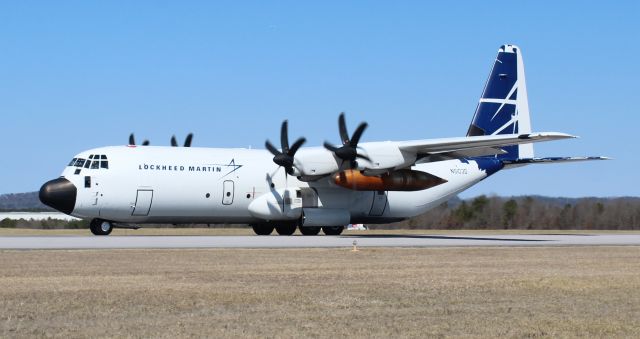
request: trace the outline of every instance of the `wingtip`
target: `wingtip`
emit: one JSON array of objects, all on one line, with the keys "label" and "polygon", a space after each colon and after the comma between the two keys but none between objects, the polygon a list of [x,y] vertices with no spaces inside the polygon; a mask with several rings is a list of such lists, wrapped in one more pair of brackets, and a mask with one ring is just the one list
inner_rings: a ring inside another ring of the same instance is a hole
[{"label": "wingtip", "polygon": [[536,133],[523,134],[519,135],[520,140],[521,139],[526,139],[543,137],[559,139],[565,139],[580,138],[577,136],[566,133],[558,132],[538,132]]},{"label": "wingtip", "polygon": [[580,138],[579,136],[566,133],[558,132],[554,132],[550,134],[554,134],[558,136],[571,139],[575,139]]}]

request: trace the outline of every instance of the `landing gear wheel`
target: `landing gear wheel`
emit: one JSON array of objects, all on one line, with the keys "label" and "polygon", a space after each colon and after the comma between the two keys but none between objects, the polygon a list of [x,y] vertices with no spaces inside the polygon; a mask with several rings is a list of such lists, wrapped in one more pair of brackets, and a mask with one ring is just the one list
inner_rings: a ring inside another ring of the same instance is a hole
[{"label": "landing gear wheel", "polygon": [[273,225],[265,224],[253,224],[255,225],[251,225],[256,235],[269,235],[273,232],[274,228],[274,226]]},{"label": "landing gear wheel", "polygon": [[344,226],[323,226],[322,229],[325,235],[340,235],[344,229]]},{"label": "landing gear wheel", "polygon": [[318,235],[321,229],[321,227],[306,227],[300,226],[299,229],[301,234],[305,235],[306,236],[313,236]]},{"label": "landing gear wheel", "polygon": [[99,219],[93,219],[90,223],[90,228],[91,232],[95,235],[108,235],[112,232],[113,228],[113,226],[111,222],[105,220]]},{"label": "landing gear wheel", "polygon": [[280,235],[284,235],[288,236],[292,235],[295,231],[297,227],[295,224],[283,224],[275,226],[276,232]]}]

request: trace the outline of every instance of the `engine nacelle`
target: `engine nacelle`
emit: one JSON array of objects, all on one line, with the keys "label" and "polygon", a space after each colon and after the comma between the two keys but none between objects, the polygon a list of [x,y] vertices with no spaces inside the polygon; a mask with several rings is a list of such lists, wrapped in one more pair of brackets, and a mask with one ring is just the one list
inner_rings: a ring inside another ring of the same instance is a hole
[{"label": "engine nacelle", "polygon": [[309,226],[343,226],[349,224],[351,216],[349,211],[345,209],[317,208],[304,208],[301,223],[302,227]]},{"label": "engine nacelle", "polygon": [[318,148],[308,149],[302,148],[296,155],[294,164],[297,171],[296,176],[300,176],[304,178],[308,178],[321,177],[334,172],[338,170],[340,164],[333,154],[325,149]]},{"label": "engine nacelle", "polygon": [[363,175],[359,170],[349,170],[337,173],[334,177],[335,184],[345,188],[360,191],[414,191],[427,189],[447,182],[446,180],[431,174],[424,172],[406,169],[402,169],[378,176],[369,176]]}]

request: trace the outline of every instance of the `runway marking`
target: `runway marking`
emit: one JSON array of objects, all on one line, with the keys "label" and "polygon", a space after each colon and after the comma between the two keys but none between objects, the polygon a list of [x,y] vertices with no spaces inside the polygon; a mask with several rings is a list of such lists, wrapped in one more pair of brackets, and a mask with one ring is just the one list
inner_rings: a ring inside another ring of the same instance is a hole
[{"label": "runway marking", "polygon": [[569,235],[565,234],[507,235],[485,235],[481,236],[412,234],[382,235],[345,235],[339,236],[147,236],[0,236],[0,249],[126,249],[179,248],[323,248],[340,247],[351,248],[355,239],[359,247],[470,247],[493,246],[555,246],[640,245],[640,234],[599,234],[587,235],[581,234]]}]

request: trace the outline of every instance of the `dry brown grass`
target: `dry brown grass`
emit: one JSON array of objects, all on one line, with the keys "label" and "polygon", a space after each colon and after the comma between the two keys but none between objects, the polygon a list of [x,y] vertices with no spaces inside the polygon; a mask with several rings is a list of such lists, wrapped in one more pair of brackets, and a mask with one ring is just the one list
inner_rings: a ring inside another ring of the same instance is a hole
[{"label": "dry brown grass", "polygon": [[584,247],[542,248],[444,248],[422,249],[365,249],[354,253],[346,249],[136,250],[8,251],[0,251],[0,337],[203,337],[423,337],[427,336],[518,337],[558,336],[563,337],[640,337],[640,247]]}]

